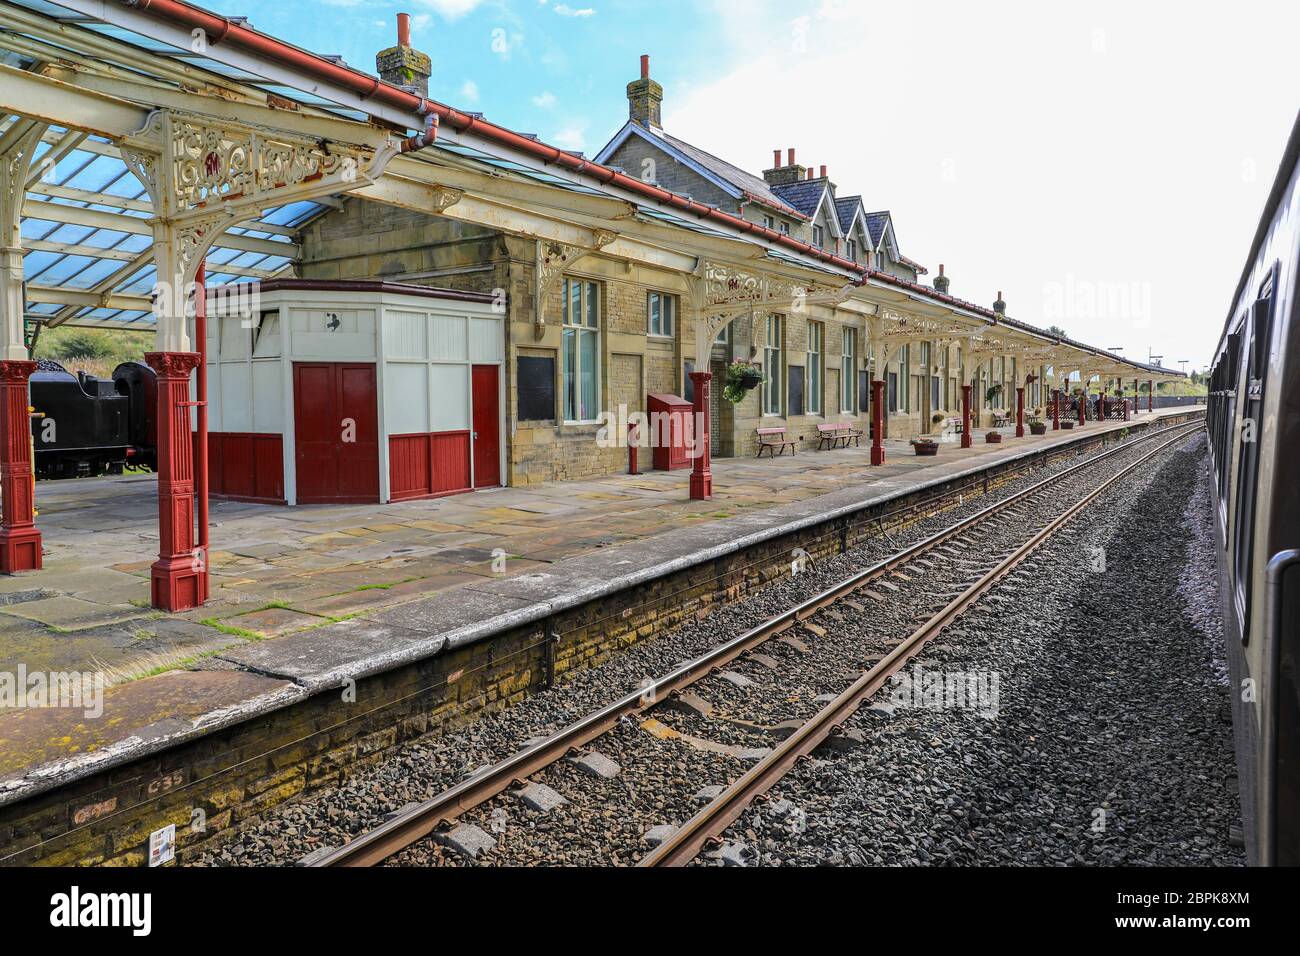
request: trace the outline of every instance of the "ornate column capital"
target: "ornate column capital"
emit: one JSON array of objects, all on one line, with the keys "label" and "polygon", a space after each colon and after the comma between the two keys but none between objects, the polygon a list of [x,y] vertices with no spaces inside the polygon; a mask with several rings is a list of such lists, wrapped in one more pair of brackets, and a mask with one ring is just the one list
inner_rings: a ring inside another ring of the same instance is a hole
[{"label": "ornate column capital", "polygon": [[150,352],[145,355],[146,363],[162,378],[188,378],[189,374],[197,367],[200,361],[199,353],[181,352]]}]

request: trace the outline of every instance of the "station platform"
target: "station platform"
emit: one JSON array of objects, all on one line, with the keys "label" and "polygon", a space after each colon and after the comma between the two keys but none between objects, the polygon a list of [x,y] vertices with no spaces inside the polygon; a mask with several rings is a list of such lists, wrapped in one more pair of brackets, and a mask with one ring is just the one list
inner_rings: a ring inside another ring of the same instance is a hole
[{"label": "station platform", "polygon": [[44,571],[0,580],[0,670],[96,672],[108,682],[102,719],[54,708],[0,711],[0,806],[356,680],[488,639],[493,635],[850,512],[1049,450],[1199,411],[1172,407],[1141,414],[1131,423],[1109,422],[1017,440],[1009,429],[1002,444],[942,444],[937,458],[916,457],[907,442],[887,441],[887,464],[872,468],[869,447],[819,451],[801,448],[795,457],[714,460],[714,499],[700,503],[688,499],[689,472],[656,472],[380,506],[283,507],[212,502],[212,599],[202,610],[166,616],[149,609],[149,568],[157,553],[156,486],[152,478],[132,477],[40,484],[37,499],[46,551]]}]

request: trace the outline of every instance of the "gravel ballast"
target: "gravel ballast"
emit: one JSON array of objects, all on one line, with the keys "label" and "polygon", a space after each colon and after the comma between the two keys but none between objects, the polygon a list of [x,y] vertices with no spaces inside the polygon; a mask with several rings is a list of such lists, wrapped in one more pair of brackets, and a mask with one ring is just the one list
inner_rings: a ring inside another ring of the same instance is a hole
[{"label": "gravel ballast", "polygon": [[[1164,457],[1156,475],[1128,482],[1040,549],[1033,572],[1016,574],[990,592],[1004,601],[983,602],[917,658],[925,675],[984,675],[986,688],[997,680],[996,716],[946,704],[933,708],[897,686],[886,691],[894,713],[862,710],[848,725],[865,736],[865,746],[798,766],[773,793],[800,811],[776,815],[763,803],[751,808],[726,835],[730,847],[742,846],[757,865],[1244,865],[1243,851],[1231,835],[1240,818],[1215,583],[1205,439],[1199,435]],[[724,866],[730,861],[715,853],[696,862]]]},{"label": "gravel ballast", "polygon": [[[290,863],[323,846],[337,845],[379,822],[387,812],[431,796],[635,687],[652,674],[659,674],[910,543],[1076,462],[1068,461],[1020,479],[992,494],[923,521],[890,539],[877,539],[795,577],[777,581],[760,593],[728,607],[725,615],[712,615],[633,648],[602,665],[580,673],[502,714],[486,716],[461,732],[428,738],[403,748],[378,765],[362,768],[341,788],[315,794],[273,812],[218,847],[208,848],[201,861],[212,865]],[[622,774],[598,781],[565,762],[532,778],[562,795],[570,802],[541,813],[516,796],[507,795],[465,818],[497,843],[479,860],[497,864],[515,862],[586,863],[602,858],[596,843],[604,839],[638,847],[648,829],[680,820],[700,806],[691,798],[703,785],[728,783],[748,765],[743,757],[707,755],[674,739],[656,739],[631,723],[598,743],[601,751],[623,767],[637,762],[653,751],[666,787],[686,796],[633,792],[630,775]],[[759,749],[773,741],[751,740],[741,733],[720,733],[706,721],[654,712],[675,730]],[[446,843],[426,841],[393,862],[432,865],[468,862]],[[796,799],[781,825],[813,833],[811,810]],[[558,849],[539,860],[526,853],[530,833],[546,833]],[[798,664],[796,652],[769,643],[762,651],[793,669]],[[723,697],[732,686],[716,677],[709,678],[710,697]],[[739,669],[750,679],[764,680],[766,668],[752,664]],[[736,839],[745,851],[728,859],[754,858],[743,833]],[[846,679],[860,661],[840,660]],[[802,860],[797,853],[787,862],[828,862],[824,855]],[[576,815],[594,826],[567,828]],[[841,862],[875,862],[845,855]],[[625,810],[639,803],[637,815]],[[786,862],[774,854],[767,862]]]}]

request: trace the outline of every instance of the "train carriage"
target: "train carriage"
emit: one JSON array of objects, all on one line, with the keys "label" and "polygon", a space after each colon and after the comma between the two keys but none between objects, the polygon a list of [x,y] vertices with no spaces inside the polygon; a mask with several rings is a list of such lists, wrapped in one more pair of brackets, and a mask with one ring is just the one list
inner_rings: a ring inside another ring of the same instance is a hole
[{"label": "train carriage", "polygon": [[1235,731],[1248,858],[1260,865],[1300,865],[1300,293],[1300,121],[1298,117],[1215,355],[1211,373],[1208,417],[1215,495],[1224,627],[1231,676]]}]

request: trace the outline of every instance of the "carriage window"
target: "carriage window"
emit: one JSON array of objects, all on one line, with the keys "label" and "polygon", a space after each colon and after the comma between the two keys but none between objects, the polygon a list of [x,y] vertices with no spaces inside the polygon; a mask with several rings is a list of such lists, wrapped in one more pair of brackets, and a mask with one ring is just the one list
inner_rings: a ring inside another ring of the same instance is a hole
[{"label": "carriage window", "polygon": [[1276,265],[1250,312],[1245,356],[1246,376],[1239,389],[1243,404],[1234,536],[1234,567],[1236,578],[1235,603],[1244,643],[1249,643],[1249,611],[1254,570],[1252,557],[1258,485],[1259,445],[1263,423],[1263,398],[1266,379],[1273,318],[1273,296]]}]

